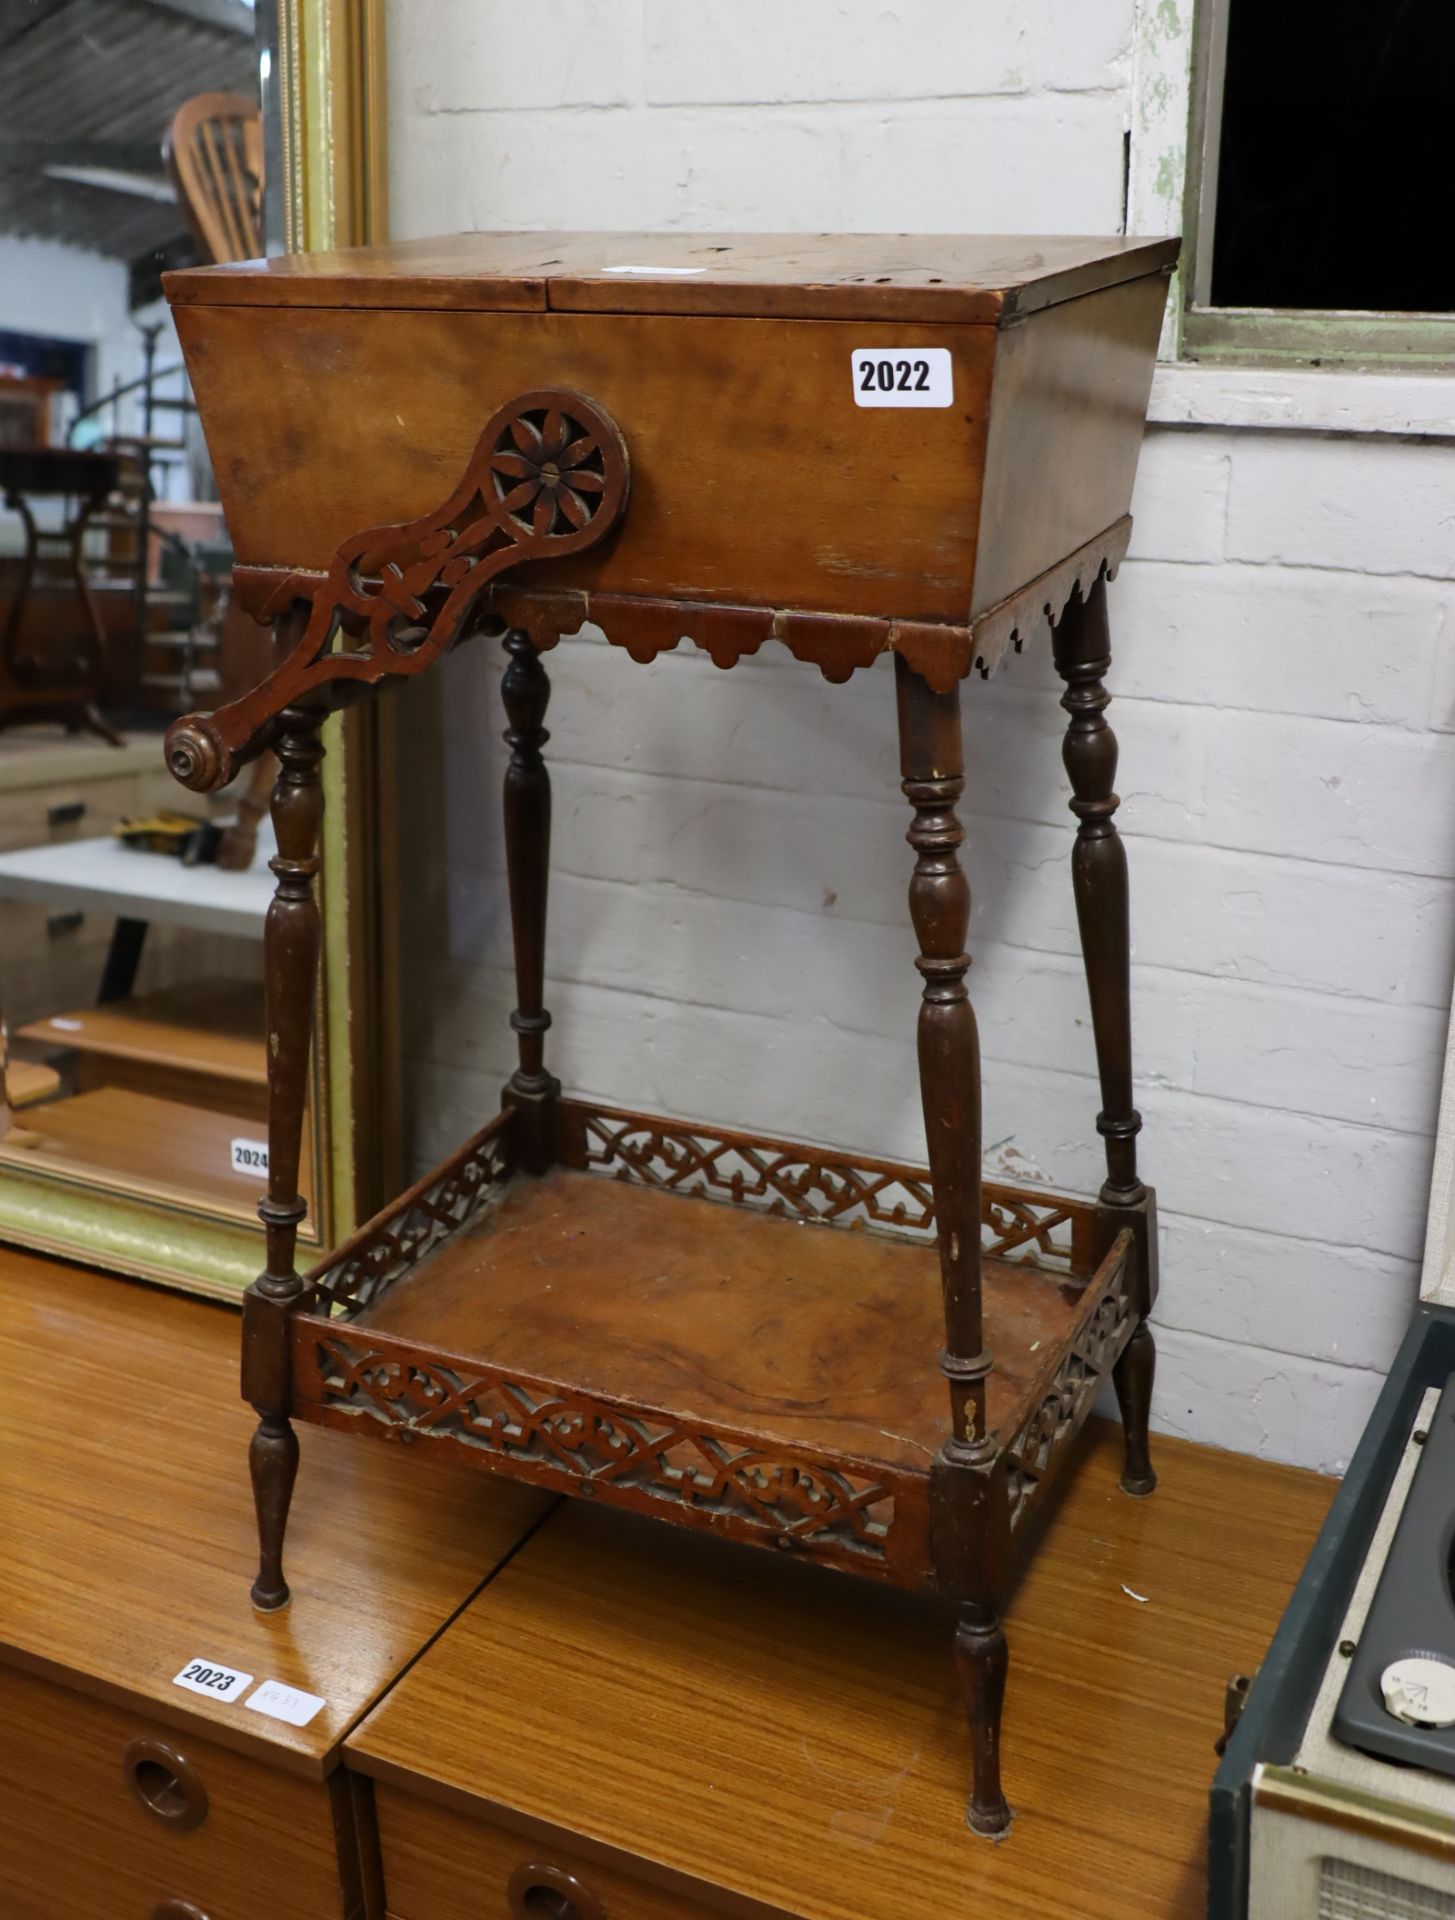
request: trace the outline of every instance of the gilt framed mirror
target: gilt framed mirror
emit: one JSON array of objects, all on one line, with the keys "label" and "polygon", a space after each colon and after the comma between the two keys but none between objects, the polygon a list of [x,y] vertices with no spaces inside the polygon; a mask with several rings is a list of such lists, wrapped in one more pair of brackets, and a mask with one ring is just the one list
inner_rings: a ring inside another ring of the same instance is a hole
[{"label": "gilt framed mirror", "polygon": [[[0,503],[0,1002],[4,1039],[0,1134],[0,1239],[208,1294],[235,1295],[259,1270],[266,1153],[262,932],[272,885],[267,765],[247,771],[212,805],[176,788],[162,762],[162,731],[178,713],[233,698],[268,670],[271,637],[231,603],[229,542],[161,287],[162,272],[185,263],[361,243],[387,235],[382,0],[123,0],[95,7],[95,31],[75,35],[66,0],[40,0],[0,23]],[[373,817],[389,742],[363,712],[332,722],[328,756],[320,996],[305,1148],[308,1258],[337,1243],[398,1183],[387,939],[388,839]]]}]

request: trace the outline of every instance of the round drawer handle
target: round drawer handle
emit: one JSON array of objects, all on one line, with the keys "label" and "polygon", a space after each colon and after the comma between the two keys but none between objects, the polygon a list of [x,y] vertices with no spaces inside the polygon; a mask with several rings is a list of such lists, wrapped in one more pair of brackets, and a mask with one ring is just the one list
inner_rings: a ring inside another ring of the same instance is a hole
[{"label": "round drawer handle", "polygon": [[507,1890],[513,1920],[605,1920],[601,1902],[573,1874],[543,1863],[529,1861],[517,1868],[510,1878]]},{"label": "round drawer handle", "polygon": [[[188,1831],[200,1825],[208,1817],[208,1792],[195,1766],[177,1750],[152,1738],[138,1738],[127,1744],[122,1757],[124,1775],[136,1799],[149,1812],[178,1831]],[[161,1920],[185,1920],[192,1911],[179,1904],[176,1915],[161,1912]]]},{"label": "round drawer handle", "polygon": [[155,1908],[151,1920],[208,1920],[208,1916],[199,1908],[190,1902],[178,1899],[169,1899],[164,1901]]}]

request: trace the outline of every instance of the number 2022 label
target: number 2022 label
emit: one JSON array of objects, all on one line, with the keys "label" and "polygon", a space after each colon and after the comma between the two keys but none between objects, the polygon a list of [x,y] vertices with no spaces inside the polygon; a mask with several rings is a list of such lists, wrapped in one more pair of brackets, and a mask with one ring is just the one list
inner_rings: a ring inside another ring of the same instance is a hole
[{"label": "number 2022 label", "polygon": [[854,350],[851,357],[854,399],[859,407],[916,407],[947,408],[953,404],[953,381],[951,352],[947,347],[902,349],[884,348]]}]

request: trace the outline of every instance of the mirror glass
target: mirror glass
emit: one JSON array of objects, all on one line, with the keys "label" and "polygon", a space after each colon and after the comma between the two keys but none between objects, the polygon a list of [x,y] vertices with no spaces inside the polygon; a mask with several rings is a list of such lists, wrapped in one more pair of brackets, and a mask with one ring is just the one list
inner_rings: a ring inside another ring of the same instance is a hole
[{"label": "mirror glass", "polygon": [[[266,1168],[262,932],[271,889],[267,759],[209,803],[176,788],[162,766],[161,733],[174,716],[237,698],[268,670],[270,637],[231,603],[228,537],[159,280],[166,268],[262,253],[264,164],[255,13],[245,0],[0,0],[0,1006],[7,1034],[0,1170],[77,1194],[137,1205],[166,1220],[179,1267],[178,1223],[213,1223],[253,1236]],[[317,1138],[302,1178],[317,1243]],[[166,1258],[133,1249],[120,1263],[166,1275]],[[234,1264],[244,1279],[257,1258],[242,1246]],[[213,1236],[212,1279],[228,1268]]]}]

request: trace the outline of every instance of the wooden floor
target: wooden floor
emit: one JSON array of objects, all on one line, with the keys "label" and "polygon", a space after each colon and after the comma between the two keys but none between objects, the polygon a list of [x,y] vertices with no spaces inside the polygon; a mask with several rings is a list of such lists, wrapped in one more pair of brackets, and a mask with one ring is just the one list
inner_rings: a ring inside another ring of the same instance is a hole
[{"label": "wooden floor", "polygon": [[[1017,1817],[1002,1844],[973,1838],[963,1824],[968,1765],[943,1613],[907,1595],[573,1502],[556,1513],[352,1737],[358,1763],[385,1780],[427,1769],[444,1789],[581,1835],[585,1858],[604,1847],[812,1920],[903,1920],[911,1913],[975,1920],[1202,1920],[1205,1898],[1206,1808],[1226,1679],[1260,1661],[1336,1488],[1332,1480],[1162,1438],[1154,1447],[1163,1483],[1149,1500],[1118,1492],[1119,1434],[1094,1422],[1090,1445],[1026,1573],[1009,1615],[1010,1671],[1004,1742],[1007,1792]],[[450,1868],[431,1851],[428,1823],[385,1825],[391,1909],[418,1912]]]}]

